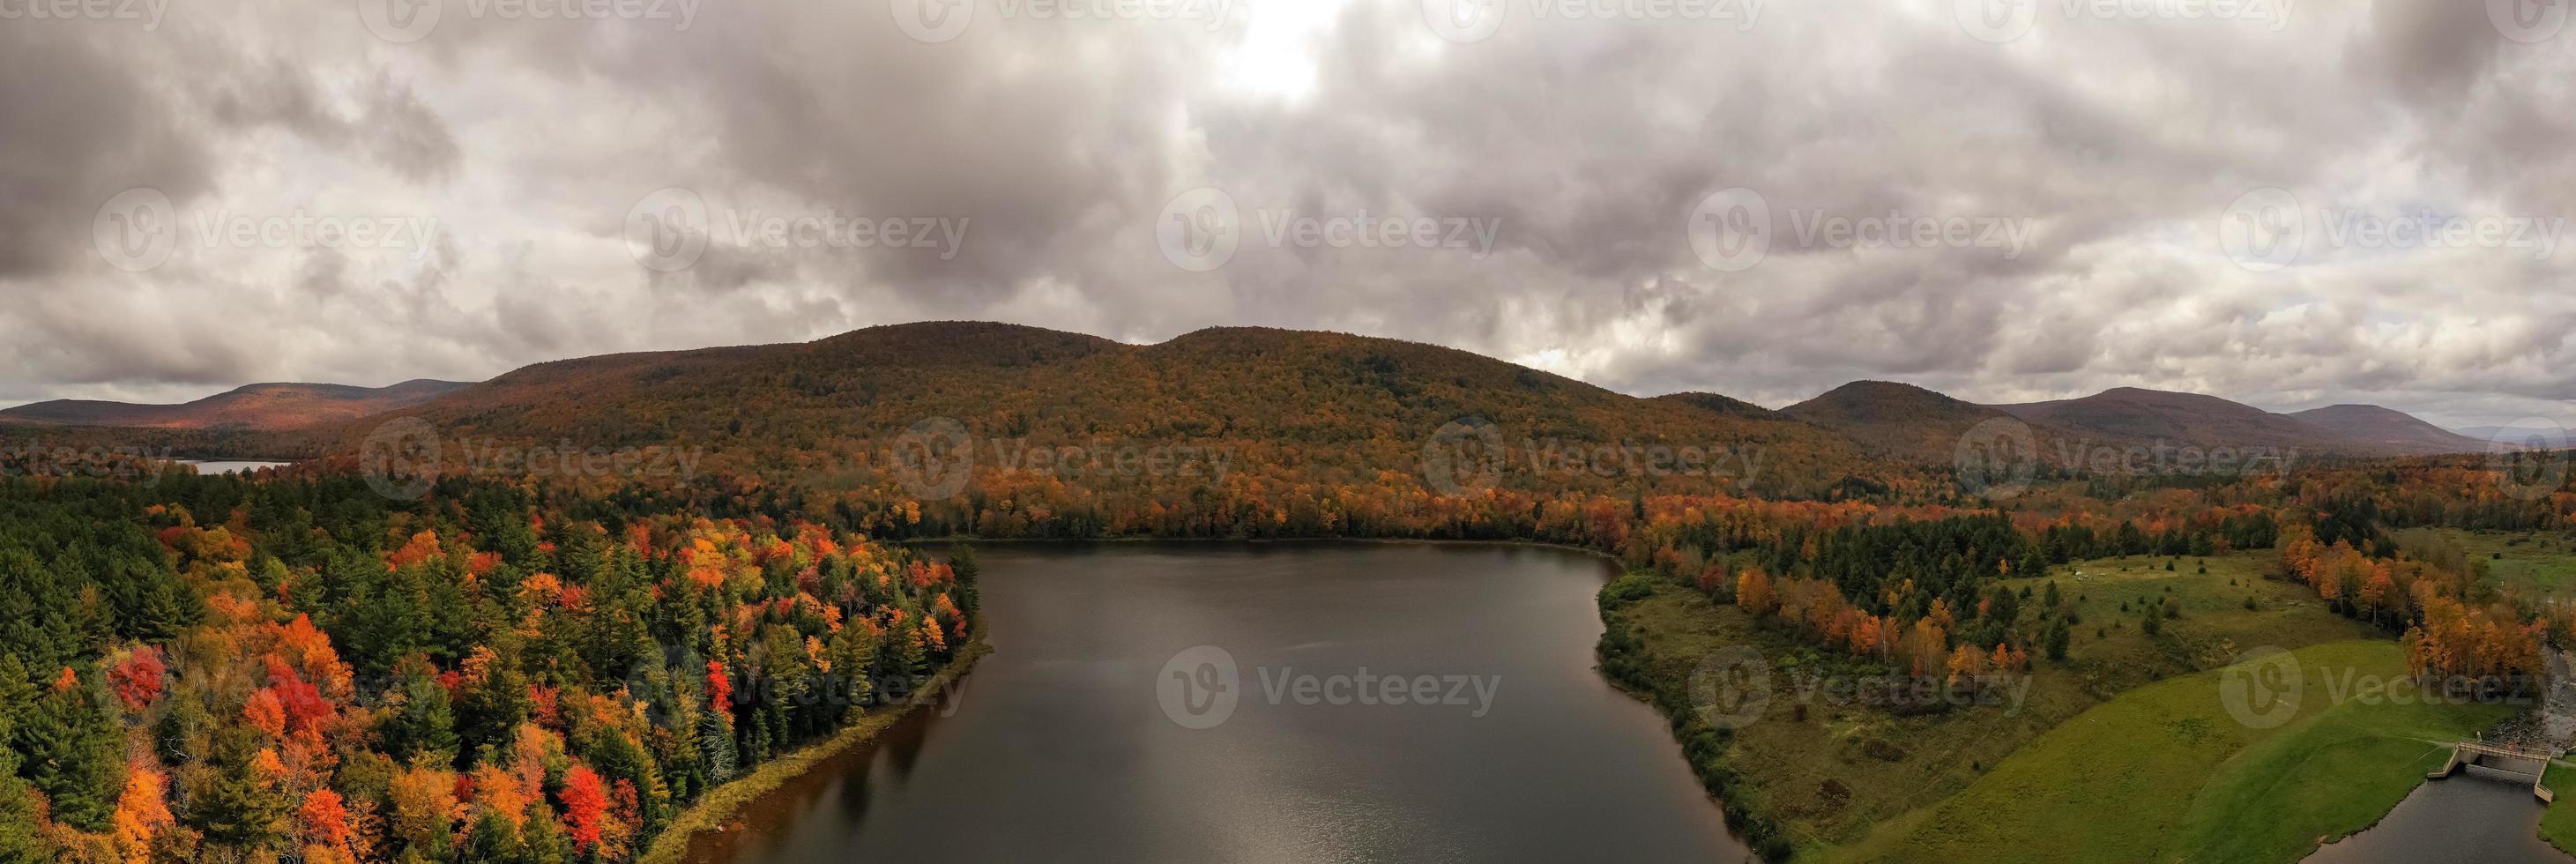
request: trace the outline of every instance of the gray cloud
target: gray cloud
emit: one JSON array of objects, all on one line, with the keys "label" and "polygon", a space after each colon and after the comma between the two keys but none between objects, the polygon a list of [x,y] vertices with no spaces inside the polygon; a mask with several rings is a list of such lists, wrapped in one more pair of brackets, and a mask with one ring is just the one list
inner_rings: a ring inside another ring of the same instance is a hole
[{"label": "gray cloud", "polygon": [[[183,398],[256,377],[383,383],[414,377],[485,377],[528,362],[610,351],[795,340],[916,317],[987,317],[1150,341],[1218,323],[1327,328],[1453,344],[1639,393],[1709,389],[1780,406],[1855,378],[1899,378],[1988,402],[2063,397],[2119,385],[2204,390],[2280,409],[2372,400],[2466,426],[2555,409],[2576,395],[2576,250],[2391,247],[2335,231],[2363,217],[2576,218],[2576,154],[2567,150],[2576,32],[2531,45],[2504,39],[2478,2],[2297,3],[2288,21],[2063,19],[2050,3],[2029,34],[1995,45],[1951,18],[1951,4],[1767,4],[1758,21],[1542,20],[1518,13],[1482,42],[1442,41],[1411,2],[1244,0],[1227,22],[1007,18],[989,1],[954,40],[910,39],[883,2],[710,4],[689,22],[480,19],[456,2],[420,42],[383,42],[350,17],[256,7],[232,16],[174,16],[154,33],[117,21],[0,27],[0,54],[46,74],[0,76],[0,146],[46,157],[0,166],[0,324],[23,337],[0,352],[0,401],[67,396]],[[166,264],[135,274],[104,266],[87,229],[106,197],[135,184],[166,190],[185,216],[377,215],[438,223],[426,249],[181,242]],[[1492,249],[1271,244],[1273,221],[1362,216],[1469,220],[1494,228]],[[762,243],[736,226],[820,216],[946,218],[967,226],[955,250]],[[1689,216],[1705,195],[1731,186],[1756,190],[1772,210],[1771,252],[1749,270],[1718,270],[1694,254]],[[2308,229],[2294,265],[2262,273],[2229,259],[2221,220],[2241,195],[2270,186],[2292,192]],[[626,235],[629,208],[673,185],[702,197],[708,248],[676,273],[641,267]],[[1222,188],[1239,206],[1236,253],[1213,273],[1175,267],[1157,242],[1174,195]],[[2020,244],[1910,247],[1805,236],[1804,225],[1889,217],[2006,225]]]}]

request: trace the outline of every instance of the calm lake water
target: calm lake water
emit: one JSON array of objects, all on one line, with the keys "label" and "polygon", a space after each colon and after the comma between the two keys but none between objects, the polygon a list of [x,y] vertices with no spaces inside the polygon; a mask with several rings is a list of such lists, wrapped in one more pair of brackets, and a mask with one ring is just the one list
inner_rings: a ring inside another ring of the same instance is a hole
[{"label": "calm lake water", "polygon": [[2530,781],[2471,768],[2446,779],[2425,781],[2374,827],[2324,847],[2306,859],[2306,864],[2521,864],[2525,862],[2576,864],[2576,860],[2538,839],[2537,826],[2544,807],[2530,791]]},{"label": "calm lake water", "polygon": [[245,472],[263,468],[283,467],[294,463],[287,462],[234,460],[173,460],[181,464],[194,466],[199,475],[229,474]]},{"label": "calm lake water", "polygon": [[835,864],[864,860],[919,862],[1242,862],[1745,861],[1748,855],[1725,831],[1721,812],[1693,780],[1658,714],[1607,685],[1591,667],[1599,626],[1593,595],[1611,573],[1605,561],[1559,550],[1491,545],[1271,544],[986,545],[983,597],[995,647],[940,711],[925,710],[755,807],[733,831],[699,837],[689,860],[711,864]]}]

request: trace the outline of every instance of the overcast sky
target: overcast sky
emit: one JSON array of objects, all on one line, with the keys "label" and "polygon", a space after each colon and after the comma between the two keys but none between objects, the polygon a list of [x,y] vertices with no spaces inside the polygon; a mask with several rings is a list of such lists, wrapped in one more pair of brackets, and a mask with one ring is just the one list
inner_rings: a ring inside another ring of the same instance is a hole
[{"label": "overcast sky", "polygon": [[2208,392],[2283,411],[2345,401],[2385,403],[2455,427],[2558,414],[2576,394],[2576,146],[2576,29],[2542,0],[2083,0],[1350,0],[796,0],[304,0],[0,0],[0,385],[0,404],[66,397],[179,401],[251,382],[483,379],[535,361],[616,351],[807,340],[869,325],[943,318],[998,319],[1150,343],[1213,324],[1329,329],[1450,344],[1639,394],[1708,389],[1779,407],[1856,378],[1901,379],[1986,403],[2074,396],[2122,385]]}]

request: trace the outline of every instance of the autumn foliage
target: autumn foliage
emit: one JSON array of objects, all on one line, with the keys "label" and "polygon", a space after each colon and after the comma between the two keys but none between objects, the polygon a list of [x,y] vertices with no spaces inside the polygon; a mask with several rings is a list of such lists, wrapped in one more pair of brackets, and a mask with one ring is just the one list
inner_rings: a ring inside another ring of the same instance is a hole
[{"label": "autumn foliage", "polygon": [[[65,861],[225,860],[618,862],[632,859],[687,804],[718,783],[830,732],[866,710],[876,682],[934,674],[966,640],[974,610],[948,565],[805,522],[618,512],[582,494],[490,485],[390,507],[361,482],[176,478],[154,486],[99,482],[34,490],[24,479],[0,480],[0,737],[36,758],[0,758],[0,861],[21,837]],[[98,511],[124,513],[129,534],[100,533]],[[110,574],[95,584],[56,581],[55,573]]]}]

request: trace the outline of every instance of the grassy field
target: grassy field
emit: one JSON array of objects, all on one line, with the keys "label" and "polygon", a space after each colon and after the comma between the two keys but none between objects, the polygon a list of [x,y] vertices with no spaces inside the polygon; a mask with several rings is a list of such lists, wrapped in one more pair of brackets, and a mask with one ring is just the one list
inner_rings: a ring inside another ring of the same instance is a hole
[{"label": "grassy field", "polygon": [[[2083,618],[2065,663],[2038,660],[2018,703],[1912,715],[1820,696],[1800,699],[1791,685],[1807,676],[1839,672],[1846,662],[1762,627],[1732,607],[1719,607],[1693,591],[1669,585],[1617,614],[1639,630],[1654,678],[1682,687],[1701,658],[1728,647],[1752,646],[1774,667],[1775,694],[1760,720],[1737,731],[1728,744],[1724,761],[1753,787],[1730,795],[1730,803],[1757,808],[1780,821],[1798,846],[1810,854],[1864,839],[1881,825],[1934,807],[1983,779],[2024,745],[2117,695],[2154,680],[2223,666],[2244,649],[2263,644],[2288,648],[2369,637],[2371,630],[2326,611],[2305,588],[2258,578],[2269,552],[2207,558],[2182,558],[2169,573],[2162,558],[2079,562],[2044,577],[2005,583],[2040,596],[2051,577]],[[2141,633],[2139,618],[2174,597],[2182,616],[2166,620],[2154,638]],[[2039,615],[2035,598],[2023,614]]]},{"label": "grassy field", "polygon": [[2374,823],[2446,756],[2440,744],[2482,729],[2510,714],[2501,706],[2408,704],[2352,698],[2351,682],[2367,676],[2395,677],[2404,674],[2401,650],[2386,640],[2352,640],[2298,649],[2300,697],[2295,718],[2276,728],[2258,729],[2236,720],[2223,696],[2227,670],[2201,673],[2149,684],[2083,713],[2041,736],[1948,800],[1885,826],[1857,846],[1828,851],[1834,860],[1877,861],[1969,860],[1987,862],[2295,861],[2323,839],[2342,836]]},{"label": "grassy field", "polygon": [[[2312,591],[2294,583],[2263,579],[2276,557],[2267,551],[2206,557],[2094,559],[2056,568],[2044,576],[2000,583],[2041,595],[2047,582],[2055,581],[2062,595],[2074,603],[2079,618],[2068,660],[2069,668],[2097,699],[2106,699],[2150,681],[2227,665],[2245,650],[2261,646],[2286,648],[2380,635],[2368,627],[2329,611]],[[2160,609],[2168,598],[2175,601],[2181,617],[2162,620],[2162,634],[2149,638],[2140,621],[2150,609]],[[2026,607],[2025,617],[2041,611]]]},{"label": "grassy field", "polygon": [[2576,769],[2565,765],[2554,765],[2544,774],[2544,784],[2555,794],[2555,799],[2544,813],[2539,828],[2540,837],[2562,851],[2576,854]]},{"label": "grassy field", "polygon": [[2449,529],[2424,529],[2458,544],[2469,552],[2473,561],[2484,562],[2489,579],[2499,587],[2527,597],[2576,597],[2576,540],[2558,532],[2510,532]]}]

